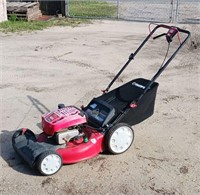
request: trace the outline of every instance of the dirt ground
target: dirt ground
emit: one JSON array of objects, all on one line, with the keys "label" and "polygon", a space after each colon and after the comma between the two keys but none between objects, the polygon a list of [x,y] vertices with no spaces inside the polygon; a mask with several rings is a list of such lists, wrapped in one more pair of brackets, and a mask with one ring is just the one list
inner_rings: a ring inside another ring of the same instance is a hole
[{"label": "dirt ground", "polygon": [[[143,122],[133,127],[135,131],[135,138],[134,143],[128,151],[120,155],[101,154],[95,158],[75,164],[63,166],[57,174],[49,177],[40,176],[36,171],[29,168],[18,156],[14,151],[11,144],[11,137],[15,130],[22,127],[28,127],[36,133],[41,133],[41,114],[57,108],[58,103],[78,106],[85,105],[95,96],[99,96],[113,77],[128,58],[129,54],[135,50],[148,33],[148,23],[141,23],[114,21],[97,21],[92,24],[84,24],[76,28],[66,27],[55,27],[42,31],[18,34],[0,34],[0,51],[2,81],[0,86],[1,92],[1,126],[0,191],[1,195],[44,194],[66,194],[71,195],[80,194],[115,195],[132,194],[144,195],[155,194],[172,195],[176,194],[187,195],[200,194],[200,188],[199,184],[200,178],[200,120],[200,65],[199,46],[197,42],[199,38],[198,33],[200,29],[198,25],[178,25],[189,30],[193,33],[191,39],[179,53],[166,70],[158,79],[159,84],[154,115]],[[142,77],[150,79],[163,61],[167,47],[164,39],[151,41],[141,54],[137,56],[113,87],[118,86],[132,79]],[[176,37],[170,49],[173,49],[179,44]]]}]

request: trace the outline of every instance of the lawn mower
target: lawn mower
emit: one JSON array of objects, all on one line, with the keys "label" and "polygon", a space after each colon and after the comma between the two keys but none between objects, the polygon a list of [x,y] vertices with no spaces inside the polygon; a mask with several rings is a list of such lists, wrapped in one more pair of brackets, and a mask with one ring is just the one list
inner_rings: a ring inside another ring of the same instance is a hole
[{"label": "lawn mower", "polygon": [[[127,61],[100,96],[92,99],[87,106],[78,108],[75,106],[66,106],[63,104],[59,104],[57,109],[51,112],[42,115],[42,128],[43,132],[36,136],[32,131],[26,128],[22,128],[16,131],[12,137],[12,144],[14,149],[32,168],[36,168],[41,174],[47,176],[52,175],[59,171],[63,164],[71,164],[88,159],[92,158],[105,151],[115,154],[120,154],[128,150],[132,144],[134,139],[134,133],[132,126],[141,122],[153,115],[157,89],[159,84],[155,81],[172,60],[190,36],[190,32],[186,30],[177,27],[160,24],[156,24],[155,28],[148,35],[134,53],[131,53]],[[156,73],[151,80],[140,78],[134,79],[126,83],[121,86],[109,91],[114,82],[116,81],[124,70],[135,57],[149,39],[155,39],[163,37],[168,45],[168,49],[163,62]],[[180,38],[179,34],[184,34],[184,39],[177,47],[171,56],[167,57],[170,44],[175,36]],[[157,29],[161,29],[164,33],[153,36]]]}]

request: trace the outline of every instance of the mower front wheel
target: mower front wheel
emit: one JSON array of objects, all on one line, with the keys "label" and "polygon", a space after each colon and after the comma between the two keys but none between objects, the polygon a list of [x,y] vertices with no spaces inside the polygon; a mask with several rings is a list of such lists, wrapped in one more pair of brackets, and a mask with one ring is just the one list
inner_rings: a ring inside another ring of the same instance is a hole
[{"label": "mower front wheel", "polygon": [[48,151],[41,153],[36,162],[36,167],[39,172],[43,175],[45,176],[49,176],[54,174],[59,171],[62,166],[62,160],[61,156],[57,153],[53,151]]},{"label": "mower front wheel", "polygon": [[119,123],[111,128],[108,132],[106,136],[106,141],[107,149],[110,153],[115,154],[119,154],[123,153],[128,150],[131,145],[132,145],[134,138],[134,132],[132,128],[127,124],[123,123]]}]

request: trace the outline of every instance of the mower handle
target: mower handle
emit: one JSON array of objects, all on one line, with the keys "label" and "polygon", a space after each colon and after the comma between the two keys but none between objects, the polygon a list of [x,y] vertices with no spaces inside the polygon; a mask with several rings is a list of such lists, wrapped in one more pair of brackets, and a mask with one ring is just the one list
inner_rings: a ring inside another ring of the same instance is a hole
[{"label": "mower handle", "polygon": [[[169,45],[171,41],[172,43],[172,38],[179,32],[181,32],[187,34],[187,35],[183,41],[179,43],[181,44],[179,46],[176,50],[166,62],[161,66],[157,72],[152,78],[145,88],[143,92],[139,98],[138,97],[138,101],[142,98],[144,94],[148,91],[151,86],[160,75],[173,59],[176,55],[178,52],[186,42],[187,40],[190,36],[190,32],[184,29],[179,28],[174,26],[170,26],[162,24],[161,25],[157,25],[145,40],[144,42],[148,42],[147,41],[154,32],[159,28],[165,28],[169,29],[169,30],[166,35],[166,38]],[[171,33],[170,31],[172,28],[172,34],[170,34]],[[168,38],[168,33],[169,33],[169,37]],[[173,31],[177,30],[176,31],[176,32]],[[159,36],[158,34],[157,38]]]},{"label": "mower handle", "polygon": [[171,28],[175,28],[180,32],[188,34],[188,36],[190,36],[190,32],[184,29],[178,28],[180,27],[166,25],[164,24],[160,24],[156,26],[152,32],[154,31],[154,33],[156,29],[157,30],[159,28],[165,28],[170,30]]},{"label": "mower handle", "polygon": [[[128,60],[125,64],[120,70],[110,83],[105,90],[102,90],[103,93],[107,93],[108,92],[110,88],[117,79],[121,74],[124,70],[134,58],[137,54],[158,28],[165,28],[169,30],[166,34],[167,42],[169,43],[171,42],[173,37],[179,32],[187,34],[186,38],[182,41],[177,49],[168,60],[158,71],[154,76],[150,82],[150,84],[145,88],[144,93],[146,93],[148,89],[153,83],[161,73],[172,60],[175,56],[177,53],[185,43],[188,38],[189,38],[190,34],[190,32],[184,29],[178,28],[180,27],[166,25],[164,24],[158,24],[150,33],[141,44],[134,53],[131,53]],[[157,38],[164,35],[163,33],[162,35],[158,35]],[[169,31],[172,30],[172,32]]]},{"label": "mower handle", "polygon": [[153,33],[159,28],[164,28],[169,29],[167,33],[165,33],[158,35],[155,37],[152,38],[155,39],[156,39],[162,36],[166,36],[166,39],[168,43],[172,42],[173,37],[178,33],[180,32],[185,33],[189,36],[186,37],[189,37],[190,36],[190,32],[186,30],[179,28],[175,26],[171,26],[160,24],[162,25],[157,25],[154,30]]}]

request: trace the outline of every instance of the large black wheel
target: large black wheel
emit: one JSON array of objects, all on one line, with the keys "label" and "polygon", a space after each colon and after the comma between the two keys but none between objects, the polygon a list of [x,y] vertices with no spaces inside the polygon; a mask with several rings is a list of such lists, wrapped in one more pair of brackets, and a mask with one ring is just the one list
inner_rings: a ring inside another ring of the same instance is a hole
[{"label": "large black wheel", "polygon": [[132,128],[128,124],[122,123],[120,123],[114,126],[110,129],[109,129],[105,139],[107,148],[108,151],[113,154],[120,154],[128,150],[132,144],[134,139],[134,132]]},{"label": "large black wheel", "polygon": [[39,156],[36,162],[36,167],[39,172],[43,175],[48,176],[52,175],[59,171],[62,166],[62,160],[61,156],[57,153],[53,151],[46,151],[39,155]]}]

